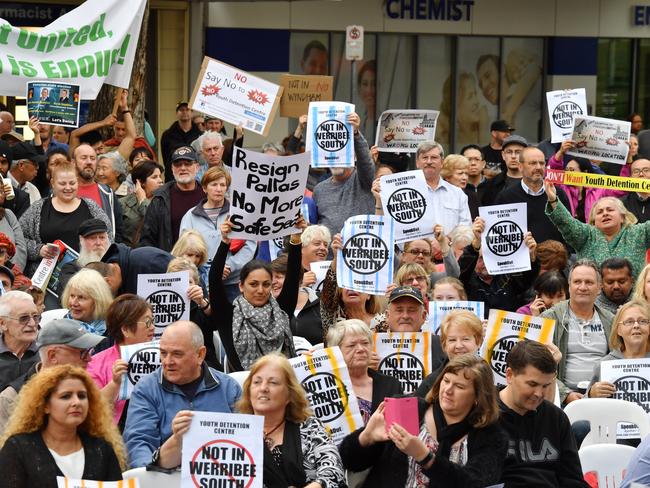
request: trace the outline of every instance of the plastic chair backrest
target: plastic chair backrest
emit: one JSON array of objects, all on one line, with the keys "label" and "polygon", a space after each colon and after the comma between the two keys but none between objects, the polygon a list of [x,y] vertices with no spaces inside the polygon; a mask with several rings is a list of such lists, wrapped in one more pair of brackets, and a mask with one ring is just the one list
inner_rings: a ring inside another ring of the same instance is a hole
[{"label": "plastic chair backrest", "polygon": [[40,327],[42,328],[47,326],[47,324],[53,320],[62,319],[67,313],[69,309],[63,308],[57,309],[50,310],[43,312],[41,316]]},{"label": "plastic chair backrest", "polygon": [[624,478],[626,468],[635,450],[632,446],[613,444],[598,444],[580,448],[579,453],[583,475],[595,471],[599,487],[615,488],[620,487]]},{"label": "plastic chair backrest", "polygon": [[213,333],[213,341],[217,358],[222,365],[224,374],[229,372],[227,354],[226,356],[225,350],[222,343],[219,332],[215,330]]},{"label": "plastic chair backrest", "polygon": [[617,424],[622,421],[638,425],[641,439],[650,433],[650,420],[643,408],[636,404],[628,401],[608,398],[586,398],[569,403],[564,410],[571,423],[582,420],[590,421],[590,431],[582,443],[582,447],[603,443],[616,444]]},{"label": "plastic chair backrest", "polygon": [[152,471],[148,471],[143,467],[142,467],[129,470],[123,473],[123,478],[126,479],[136,478],[139,480],[140,488],[181,488],[181,475],[179,471],[169,474],[161,472]]},{"label": "plastic chair backrest", "polygon": [[244,383],[244,382],[249,375],[249,371],[240,371],[236,372],[232,372],[228,373],[228,375],[237,381],[242,388]]}]

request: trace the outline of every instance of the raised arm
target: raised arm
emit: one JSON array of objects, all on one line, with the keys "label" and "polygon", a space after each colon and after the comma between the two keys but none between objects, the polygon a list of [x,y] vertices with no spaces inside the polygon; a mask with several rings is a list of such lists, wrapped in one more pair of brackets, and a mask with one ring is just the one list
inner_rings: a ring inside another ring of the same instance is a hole
[{"label": "raised arm", "polygon": [[122,90],[120,102],[120,106],[125,126],[126,134],[122,141],[119,145],[118,150],[119,153],[127,162],[134,147],[136,136],[137,138],[136,130],[132,115],[128,105],[128,90]]},{"label": "raised arm", "polygon": [[289,317],[293,317],[297,301],[300,283],[301,259],[302,246],[301,239],[302,230],[307,226],[305,219],[301,217],[297,225],[301,230],[300,232],[291,235],[288,255],[287,272],[282,290],[277,299],[280,308],[286,312]]},{"label": "raised arm", "polygon": [[[94,130],[98,130],[104,127],[113,126],[117,120],[116,115],[110,114],[101,121],[88,123],[74,130],[70,133],[69,146],[69,154],[71,158],[74,154],[74,150],[80,145],[80,137],[85,134]],[[128,154],[126,159],[128,160]]]},{"label": "raised arm", "polygon": [[591,225],[583,223],[573,218],[562,202],[557,198],[557,194],[554,183],[545,182],[545,189],[548,201],[545,212],[551,221],[564,237],[567,244],[571,246],[578,252],[582,250],[589,240],[591,232]]}]

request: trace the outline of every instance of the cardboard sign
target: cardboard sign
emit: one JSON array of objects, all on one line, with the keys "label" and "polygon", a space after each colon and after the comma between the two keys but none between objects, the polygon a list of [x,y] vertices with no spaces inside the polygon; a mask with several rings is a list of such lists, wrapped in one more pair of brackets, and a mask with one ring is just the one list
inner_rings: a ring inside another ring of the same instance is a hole
[{"label": "cardboard sign", "polygon": [[203,61],[201,70],[194,88],[190,103],[191,108],[209,115],[222,119],[235,125],[241,124],[244,128],[261,135],[267,136],[279,105],[283,88],[244,71],[206,56]]},{"label": "cardboard sign", "polygon": [[253,488],[263,488],[263,450],[264,416],[194,411],[189,431],[182,436],[181,487],[216,487],[227,486]]},{"label": "cardboard sign", "polygon": [[328,271],[331,266],[331,261],[319,261],[310,263],[310,270],[315,273],[316,277],[316,282],[312,286],[312,288],[319,292],[322,290],[322,285]]},{"label": "cardboard sign", "polygon": [[486,360],[493,371],[496,385],[505,385],[506,358],[508,353],[516,343],[524,339],[537,341],[546,344],[552,342],[555,326],[555,320],[509,312],[501,310],[491,309],[489,314],[485,337],[480,349],[480,356]]},{"label": "cardboard sign", "polygon": [[393,262],[394,258],[393,227],[393,220],[383,216],[367,215],[359,215],[347,219],[341,233],[343,247],[338,251],[336,265],[338,287],[376,295],[384,295],[388,286],[393,280]]},{"label": "cardboard sign", "polygon": [[125,361],[128,365],[127,371],[123,376],[118,395],[118,400],[125,400],[129,399],[134,387],[143,376],[155,372],[160,365],[160,346],[158,341],[140,343],[120,347],[121,359]]},{"label": "cardboard sign", "polygon": [[454,310],[467,310],[475,314],[479,319],[483,320],[484,314],[484,302],[476,301],[432,301],[429,302],[429,310],[428,319],[423,330],[428,330],[439,336],[441,324],[445,316],[450,312]]},{"label": "cardboard sign", "polygon": [[573,148],[568,150],[566,154],[604,162],[609,162],[622,165],[626,164],[629,147],[628,142],[630,138],[631,122],[584,115],[586,116],[575,116],[571,138],[577,145]]},{"label": "cardboard sign", "polygon": [[325,426],[333,441],[337,444],[348,434],[363,426],[363,421],[346,364],[339,348],[335,347],[317,350],[312,356],[301,356],[289,360],[296,374],[298,380],[305,390],[314,414]]},{"label": "cardboard sign", "polygon": [[310,103],[320,101],[331,101],[333,98],[333,76],[302,75],[284,74],[280,76],[280,85],[284,88],[280,103],[280,115],[283,117],[289,117],[298,118],[302,115],[307,114]]},{"label": "cardboard sign", "polygon": [[295,226],[300,217],[309,168],[309,152],[290,156],[267,155],[235,147],[231,172],[232,176],[231,192],[230,220],[233,225],[230,237],[258,241],[270,240],[300,231]]},{"label": "cardboard sign", "polygon": [[55,243],[58,245],[60,252],[58,259],[49,279],[47,282],[47,286],[46,291],[59,299],[59,296],[57,292],[59,287],[59,280],[62,267],[68,263],[77,260],[79,255],[76,251],[58,239]]},{"label": "cardboard sign", "polygon": [[395,174],[387,175],[380,177],[382,206],[384,215],[391,217],[394,221],[395,233],[394,237],[395,243],[401,243],[424,237],[432,236],[435,223],[435,215],[431,210],[434,205],[422,170],[414,170]]},{"label": "cardboard sign", "polygon": [[562,184],[572,186],[578,186],[609,189],[622,191],[646,193],[650,191],[650,180],[642,178],[634,178],[595,174],[576,172],[568,172],[560,170],[548,169],[546,171],[545,180],[555,184]]},{"label": "cardboard sign", "polygon": [[572,89],[551,91],[546,93],[548,111],[551,133],[551,142],[554,143],[570,139],[573,127],[573,120],[575,116],[587,115],[587,110],[586,91],[583,87],[578,89]]},{"label": "cardboard sign", "polygon": [[420,143],[434,141],[437,121],[440,111],[430,110],[404,110],[387,110],[382,113],[378,122],[375,145],[383,152],[401,152],[416,153]]},{"label": "cardboard sign", "polygon": [[80,105],[79,92],[79,86],[70,84],[39,81],[39,82],[27,82],[27,105],[29,117],[34,116],[42,123],[57,125],[76,128],[79,124],[79,109]]},{"label": "cardboard sign", "polygon": [[90,480],[72,479],[65,477],[57,476],[57,487],[60,488],[140,488],[139,478],[133,478],[125,480],[115,481],[98,481]]},{"label": "cardboard sign", "polygon": [[527,231],[527,203],[519,203],[496,205],[485,207],[479,207],[479,216],[485,220],[485,230],[481,236],[481,243],[485,265],[489,274],[494,275],[513,273],[530,270],[531,264],[529,251],[524,242],[524,238]]},{"label": "cardboard sign", "polygon": [[311,152],[311,166],[315,168],[350,167],[354,167],[354,156],[353,127],[347,120],[348,115],[354,112],[355,105],[341,102],[311,102],[309,105],[306,132],[306,144],[305,151]]},{"label": "cardboard sign", "polygon": [[190,308],[190,303],[187,293],[189,286],[189,271],[180,271],[180,272],[157,274],[138,274],[137,289],[137,294],[148,302],[152,307],[155,326],[155,336],[158,340],[167,326],[179,320],[189,320]]},{"label": "cardboard sign", "polygon": [[378,372],[394,377],[399,380],[405,394],[413,393],[431,372],[431,340],[429,332],[409,333],[375,333],[373,337],[373,351],[379,355],[380,359]]}]

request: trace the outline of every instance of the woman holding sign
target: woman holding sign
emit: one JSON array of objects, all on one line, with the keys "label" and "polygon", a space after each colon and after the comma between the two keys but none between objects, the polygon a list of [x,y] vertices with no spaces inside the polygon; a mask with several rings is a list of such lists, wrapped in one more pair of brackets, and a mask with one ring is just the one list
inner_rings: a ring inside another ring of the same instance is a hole
[{"label": "woman holding sign", "polygon": [[240,413],[259,415],[264,416],[264,487],[269,488],[285,488],[289,486],[303,488],[335,488],[345,485],[345,476],[339,454],[321,422],[311,414],[305,392],[298,382],[292,367],[287,359],[276,353],[261,357],[252,366],[249,375],[243,385],[242,397],[237,406]]},{"label": "woman holding sign", "polygon": [[66,365],[45,368],[33,377],[21,390],[16,408],[0,441],[0,469],[3,479],[2,485],[14,488],[57,488],[57,476],[64,476],[74,479],[109,481],[122,480],[122,472],[126,467],[126,453],[119,433],[112,422],[108,405],[102,400],[99,390],[85,371],[79,367]]},{"label": "woman holding sign", "polygon": [[483,487],[494,484],[500,479],[507,448],[507,439],[497,424],[498,410],[492,372],[486,362],[472,354],[464,354],[450,361],[434,384],[425,401],[420,399],[412,414],[419,417],[419,431],[410,432],[396,422],[389,425],[387,420],[396,415],[409,416],[403,411],[389,412],[384,403],[377,410],[364,428],[356,431],[345,438],[339,447],[344,466],[348,469],[355,472],[371,468],[364,486],[369,488],[420,487]]}]

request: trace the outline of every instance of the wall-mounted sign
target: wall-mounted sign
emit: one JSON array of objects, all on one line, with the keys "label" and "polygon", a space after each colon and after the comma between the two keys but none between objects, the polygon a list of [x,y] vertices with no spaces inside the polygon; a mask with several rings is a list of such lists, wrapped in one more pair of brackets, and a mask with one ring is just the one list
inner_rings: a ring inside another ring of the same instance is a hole
[{"label": "wall-mounted sign", "polygon": [[385,14],[392,19],[436,20],[443,21],[470,21],[475,0],[386,0],[385,5]]}]

